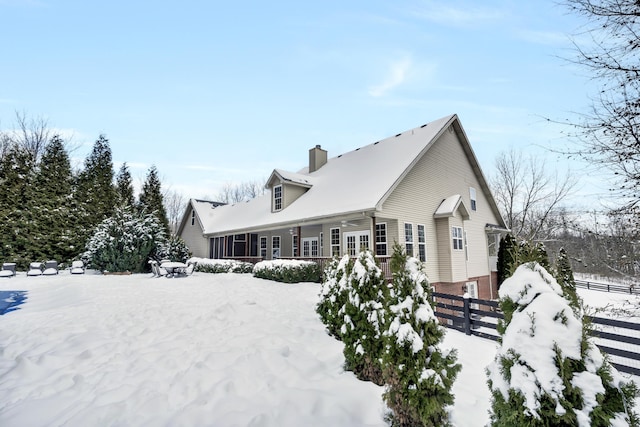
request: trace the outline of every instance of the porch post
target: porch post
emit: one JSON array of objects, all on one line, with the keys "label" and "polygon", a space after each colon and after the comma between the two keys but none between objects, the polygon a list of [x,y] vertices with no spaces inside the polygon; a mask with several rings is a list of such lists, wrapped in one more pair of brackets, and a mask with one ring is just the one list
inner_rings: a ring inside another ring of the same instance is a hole
[{"label": "porch post", "polygon": [[298,235],[297,242],[297,251],[298,257],[300,257],[302,256],[301,247],[301,238],[302,240],[301,233],[301,226],[298,226],[297,229],[297,237]]}]

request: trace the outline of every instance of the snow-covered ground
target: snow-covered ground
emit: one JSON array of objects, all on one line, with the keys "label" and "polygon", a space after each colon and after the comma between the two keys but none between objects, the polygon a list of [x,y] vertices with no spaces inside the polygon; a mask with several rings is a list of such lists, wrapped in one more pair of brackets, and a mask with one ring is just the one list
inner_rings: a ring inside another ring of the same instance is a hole
[{"label": "snow-covered ground", "polygon": [[[319,284],[282,284],[254,278],[247,274],[196,274],[181,279],[152,278],[148,275],[116,276],[87,275],[73,276],[65,272],[56,277],[18,277],[0,280],[0,290],[28,290],[28,298],[18,309],[0,317],[0,426],[124,426],[384,426],[383,388],[359,380],[343,369],[342,344],[327,335],[315,311]],[[496,343],[448,330],[444,346],[457,348],[463,368],[453,389],[457,401],[452,410],[452,422],[458,427],[486,425],[490,400],[484,369],[495,355]]]}]

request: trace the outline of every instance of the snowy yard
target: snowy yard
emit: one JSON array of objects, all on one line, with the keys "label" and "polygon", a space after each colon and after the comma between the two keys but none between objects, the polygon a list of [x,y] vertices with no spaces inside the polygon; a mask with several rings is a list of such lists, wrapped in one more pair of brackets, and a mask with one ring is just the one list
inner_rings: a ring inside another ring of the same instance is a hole
[{"label": "snowy yard", "polygon": [[[0,426],[86,425],[264,426],[384,426],[383,388],[361,381],[342,370],[342,344],[327,335],[315,311],[319,284],[282,284],[254,278],[246,274],[200,274],[178,279],[154,279],[146,275],[118,276],[72,276],[64,272],[55,277],[17,277],[0,281],[0,290],[28,290],[28,300],[17,310],[0,317]],[[488,421],[489,397],[484,371],[496,352],[494,342],[448,330],[444,346],[457,348],[463,368],[453,389],[456,399],[451,420],[459,427],[484,425]],[[603,301],[609,296],[599,292],[592,300]]]}]

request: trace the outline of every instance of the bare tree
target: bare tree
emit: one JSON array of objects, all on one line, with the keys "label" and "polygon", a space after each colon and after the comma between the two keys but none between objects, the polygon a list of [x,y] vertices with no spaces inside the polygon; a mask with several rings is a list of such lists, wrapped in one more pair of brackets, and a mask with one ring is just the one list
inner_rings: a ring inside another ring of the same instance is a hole
[{"label": "bare tree", "polygon": [[492,180],[492,189],[499,207],[507,225],[515,236],[528,240],[543,240],[549,238],[556,228],[562,227],[562,222],[555,217],[562,213],[561,204],[572,192],[576,185],[576,181],[569,172],[562,176],[557,171],[551,174],[546,169],[543,160],[537,157],[525,158],[522,153],[512,150],[500,153],[496,159],[496,174]]},{"label": "bare tree", "polygon": [[188,201],[184,195],[174,190],[167,190],[164,194],[163,199],[170,229],[173,234],[177,232],[181,219],[185,212],[186,206]]},{"label": "bare tree", "polygon": [[266,190],[263,183],[257,180],[251,180],[236,184],[227,181],[218,194],[217,201],[228,204],[251,200],[256,197],[264,194]]},{"label": "bare tree", "polygon": [[18,128],[15,133],[16,142],[24,147],[32,155],[34,163],[38,162],[46,146],[52,135],[52,132],[48,125],[48,121],[42,117],[32,118],[27,117],[26,113],[16,112],[16,121]]},{"label": "bare tree", "polygon": [[599,92],[592,100],[591,111],[570,122],[574,130],[568,133],[578,142],[577,149],[568,150],[568,154],[576,155],[594,164],[608,168],[619,178],[617,189],[625,201],[622,211],[631,213],[640,218],[640,3],[636,0],[560,0],[573,13],[585,17],[587,22],[574,41],[576,56],[572,61],[586,69],[600,86]]}]

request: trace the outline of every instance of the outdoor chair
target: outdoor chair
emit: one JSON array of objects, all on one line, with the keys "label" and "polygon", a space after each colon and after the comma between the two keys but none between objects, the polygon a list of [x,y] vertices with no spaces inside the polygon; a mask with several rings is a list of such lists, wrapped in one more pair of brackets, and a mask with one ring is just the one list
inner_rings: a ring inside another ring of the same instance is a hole
[{"label": "outdoor chair", "polygon": [[187,267],[185,270],[185,274],[188,275],[192,275],[195,270],[197,263],[197,261],[191,261],[187,262]]},{"label": "outdoor chair", "polygon": [[57,275],[58,273],[58,265],[57,261],[53,260],[50,260],[45,262],[45,267],[43,272],[41,273],[44,275]]},{"label": "outdoor chair", "polygon": [[16,264],[14,263],[3,263],[2,268],[2,270],[0,270],[0,277],[12,277],[16,275]]},{"label": "outdoor chair", "polygon": [[83,261],[79,260],[76,260],[72,262],[70,272],[72,274],[83,274],[85,273],[85,269]]},{"label": "outdoor chair", "polygon": [[159,265],[157,261],[153,260],[148,261],[151,265],[153,276],[154,277],[160,277],[165,276],[167,275],[167,271]]},{"label": "outdoor chair", "polygon": [[27,276],[38,276],[42,275],[44,267],[44,264],[41,262],[33,262],[29,264],[29,269],[27,272]]}]

